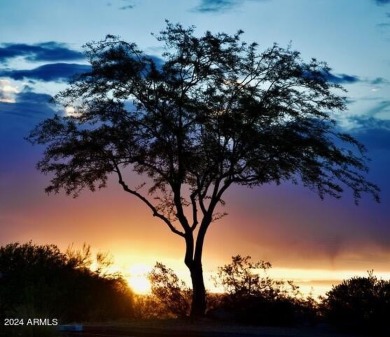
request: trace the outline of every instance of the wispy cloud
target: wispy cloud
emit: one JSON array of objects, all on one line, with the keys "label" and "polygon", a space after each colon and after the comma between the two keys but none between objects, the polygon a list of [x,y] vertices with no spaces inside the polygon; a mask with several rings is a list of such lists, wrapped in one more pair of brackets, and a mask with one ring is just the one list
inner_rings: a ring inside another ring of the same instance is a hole
[{"label": "wispy cloud", "polygon": [[90,71],[90,66],[81,64],[59,63],[55,63],[51,64],[47,64],[33,69],[25,70],[6,70],[0,71],[0,76],[5,77],[11,78],[15,80],[22,80],[26,79],[35,80],[47,81],[64,82],[69,81],[69,79],[78,74]]},{"label": "wispy cloud", "polygon": [[45,61],[43,62],[52,61],[50,62],[59,61],[69,61],[80,60],[86,58],[82,52],[70,49],[65,44],[51,41],[52,42],[47,42],[35,44],[23,44],[19,43],[15,44],[11,43],[0,44],[0,63],[5,63],[10,60],[17,57],[23,57],[30,61]]},{"label": "wispy cloud", "polygon": [[[203,13],[217,12],[221,12],[232,9],[233,8],[243,4],[246,0],[201,0],[201,1],[200,5],[195,8],[195,11]],[[261,2],[265,1],[267,0],[251,0]]]},{"label": "wispy cloud", "polygon": [[388,100],[385,100],[381,101],[374,107],[370,109],[367,113],[368,116],[376,116],[376,115],[385,113],[389,113],[389,117],[390,115],[390,101]]},{"label": "wispy cloud", "polygon": [[386,120],[380,119],[373,117],[360,116],[356,116],[354,119],[355,124],[359,126],[359,127],[352,130],[352,134],[360,140],[364,144],[370,149],[382,150],[386,150],[390,151],[390,120]]},{"label": "wispy cloud", "polygon": [[314,79],[320,77],[331,83],[343,85],[344,84],[351,84],[359,82],[364,82],[364,80],[361,80],[358,76],[346,74],[334,74],[330,72],[330,71],[326,69],[322,69],[319,74],[311,72],[312,71],[304,71],[302,75],[304,77],[310,79]]},{"label": "wispy cloud", "polygon": [[381,77],[376,77],[378,78],[373,79],[370,83],[374,85],[386,85],[390,84],[390,81],[386,79]]},{"label": "wispy cloud", "polygon": [[121,10],[124,10],[133,9],[134,7],[133,1],[129,0],[122,0],[122,2],[127,3],[122,6],[118,8]]},{"label": "wispy cloud", "polygon": [[227,9],[229,9],[235,6],[240,1],[236,0],[202,0],[200,5],[196,8],[197,11],[202,12],[218,12],[223,11]]},{"label": "wispy cloud", "polygon": [[125,5],[127,6],[123,6],[118,9],[122,10],[132,9],[135,7],[132,5]]},{"label": "wispy cloud", "polygon": [[337,84],[351,84],[356,83],[361,81],[358,76],[353,75],[343,74],[339,74],[335,75],[329,72],[326,72],[325,75],[328,81]]},{"label": "wispy cloud", "polygon": [[366,110],[364,114],[355,115],[348,117],[349,124],[354,126],[349,131],[361,141],[369,148],[373,149],[388,150],[390,151],[390,100],[381,100]]},{"label": "wispy cloud", "polygon": [[373,0],[375,1],[377,5],[385,5],[390,4],[390,0]]}]

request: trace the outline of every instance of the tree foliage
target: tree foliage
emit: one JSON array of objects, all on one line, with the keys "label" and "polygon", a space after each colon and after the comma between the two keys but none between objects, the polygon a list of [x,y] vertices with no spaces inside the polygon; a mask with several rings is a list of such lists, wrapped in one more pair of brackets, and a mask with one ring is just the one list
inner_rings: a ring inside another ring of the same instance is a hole
[{"label": "tree foliage", "polygon": [[0,318],[9,317],[27,318],[42,317],[56,317],[60,323],[75,321],[91,321],[115,319],[132,317],[133,311],[133,295],[120,275],[112,274],[103,274],[98,271],[93,271],[88,267],[91,256],[89,247],[85,245],[82,251],[67,250],[70,255],[63,254],[56,245],[35,245],[31,242],[25,244],[13,243],[0,248]]},{"label": "tree foliage", "polygon": [[[297,51],[275,45],[259,53],[257,43],[248,44],[241,41],[242,30],[233,35],[207,32],[202,37],[196,37],[194,27],[187,28],[167,22],[167,27],[155,37],[165,47],[161,59],[148,56],[135,45],[113,36],[86,45],[86,54],[92,66],[91,71],[76,78],[69,87],[56,96],[56,101],[74,113],[48,119],[37,126],[27,138],[33,143],[46,145],[46,149],[38,167],[43,173],[52,175],[50,184],[46,189],[47,193],[63,191],[76,197],[84,189],[94,190],[106,186],[108,175],[115,174],[124,190],[141,200],[174,233],[182,237],[186,242],[185,262],[191,272],[194,294],[193,313],[201,314],[205,308],[205,292],[202,274],[202,255],[205,236],[211,223],[226,214],[217,209],[222,204],[225,191],[234,184],[253,187],[273,182],[278,184],[285,181],[299,182],[318,193],[321,198],[327,195],[339,198],[346,187],[352,189],[356,203],[364,192],[378,199],[378,188],[364,178],[367,168],[364,146],[349,135],[338,131],[335,126],[334,113],[345,111],[345,98],[336,93],[342,87],[329,81],[330,68],[326,64],[315,59],[305,63]],[[143,176],[146,182],[136,187],[129,178],[131,172]]]}]

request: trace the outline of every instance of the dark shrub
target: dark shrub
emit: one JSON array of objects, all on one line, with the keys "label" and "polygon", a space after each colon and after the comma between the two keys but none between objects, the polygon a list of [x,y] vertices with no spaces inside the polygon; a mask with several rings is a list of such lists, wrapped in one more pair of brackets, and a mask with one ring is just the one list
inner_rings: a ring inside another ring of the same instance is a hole
[{"label": "dark shrub", "polygon": [[282,326],[300,324],[314,324],[316,316],[316,308],[313,299],[303,299],[299,290],[291,281],[280,281],[274,280],[267,276],[266,272],[272,265],[268,262],[261,261],[255,262],[251,262],[251,256],[242,257],[238,255],[232,257],[231,263],[218,268],[218,272],[217,276],[214,280],[216,285],[221,286],[225,289],[225,293],[223,294],[219,305],[219,309],[224,311],[225,316],[235,320],[239,323],[261,325],[275,325]]},{"label": "dark shrub", "polygon": [[232,310],[235,314],[236,321],[239,323],[255,325],[281,326],[294,325],[295,309],[294,304],[290,301],[286,299],[274,299],[272,300],[259,297],[255,297],[238,302]]},{"label": "dark shrub", "polygon": [[184,317],[189,315],[191,302],[192,290],[186,286],[185,282],[179,279],[172,269],[157,261],[155,265],[148,277],[151,283],[151,288],[152,294],[149,299],[149,305],[154,305],[154,310],[151,310],[151,313],[160,317]]},{"label": "dark shrub", "polygon": [[340,284],[334,287],[328,292],[323,304],[323,309],[324,315],[330,324],[342,330],[347,331],[387,336],[390,336],[390,327],[389,323],[390,313],[390,281],[380,280],[370,272],[368,277],[354,277],[344,281]]},{"label": "dark shrub", "polygon": [[59,319],[59,324],[72,321],[107,320],[132,317],[133,309],[133,296],[126,283],[119,275],[104,275],[97,271],[93,271],[89,268],[90,254],[89,248],[85,246],[82,254],[64,254],[54,245],[35,245],[30,242],[25,244],[13,243],[0,248],[0,318],[9,317],[28,318],[35,317]]}]

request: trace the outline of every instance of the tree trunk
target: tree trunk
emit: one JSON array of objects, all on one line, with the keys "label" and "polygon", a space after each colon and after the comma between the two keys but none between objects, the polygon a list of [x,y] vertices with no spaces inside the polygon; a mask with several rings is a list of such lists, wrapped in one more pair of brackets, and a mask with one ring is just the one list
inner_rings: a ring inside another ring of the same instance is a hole
[{"label": "tree trunk", "polygon": [[192,285],[193,291],[191,308],[191,312],[190,314],[191,318],[197,318],[205,316],[206,306],[206,294],[203,276],[203,273],[201,261],[194,261],[189,267],[191,275]]},{"label": "tree trunk", "polygon": [[[195,318],[204,317],[206,310],[206,293],[203,276],[202,260],[204,239],[208,228],[211,222],[212,217],[208,214],[203,219],[200,226],[195,245],[194,244],[193,230],[188,231],[185,236],[186,247],[185,262],[186,265],[189,269],[191,276],[193,293],[192,298],[190,317]],[[209,214],[212,214],[211,210]]]}]

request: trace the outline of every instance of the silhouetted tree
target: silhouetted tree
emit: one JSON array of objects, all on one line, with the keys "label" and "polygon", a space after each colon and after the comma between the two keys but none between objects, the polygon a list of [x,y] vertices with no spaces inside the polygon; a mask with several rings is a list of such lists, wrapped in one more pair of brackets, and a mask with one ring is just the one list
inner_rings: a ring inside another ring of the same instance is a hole
[{"label": "silhouetted tree", "polygon": [[133,295],[123,278],[116,274],[106,274],[90,270],[89,265],[91,256],[89,247],[85,245],[81,252],[72,251],[70,256],[60,252],[56,245],[35,245],[30,242],[25,244],[13,243],[0,248],[0,318],[9,317],[27,318],[38,317],[54,317],[61,320],[61,322],[95,320],[106,320],[132,317],[133,311]]},{"label": "silhouetted tree", "polygon": [[[167,27],[156,37],[164,46],[163,60],[148,56],[135,45],[109,35],[104,41],[87,43],[86,52],[93,70],[76,78],[70,87],[57,95],[56,101],[73,113],[63,116],[58,115],[44,121],[31,132],[28,138],[32,143],[47,145],[44,155],[37,168],[52,177],[46,192],[58,192],[62,189],[76,197],[83,189],[95,190],[106,186],[108,175],[115,174],[124,190],[140,200],[174,233],[185,240],[185,263],[190,271],[193,290],[191,316],[203,315],[206,307],[202,262],[203,245],[209,225],[226,214],[218,211],[219,204],[224,204],[223,195],[234,184],[253,187],[275,182],[293,181],[313,190],[322,198],[327,195],[338,198],[346,186],[351,189],[356,201],[366,192],[378,200],[378,189],[374,184],[367,182],[361,173],[367,170],[364,146],[350,136],[336,130],[332,112],[346,110],[345,99],[334,92],[341,86],[328,81],[330,68],[324,63],[313,59],[307,63],[302,60],[299,52],[275,45],[259,54],[256,43],[248,44],[240,41],[242,30],[234,35],[207,32],[201,37],[194,36],[194,27],[187,28],[167,22]],[[131,182],[130,171],[145,177],[145,183],[135,187]]]},{"label": "silhouetted tree", "polygon": [[368,277],[354,277],[344,281],[340,284],[335,286],[327,293],[323,303],[323,310],[325,316],[331,324],[346,331],[364,333],[372,335],[378,335],[389,336],[390,330],[388,319],[390,312],[390,280],[382,280],[373,275],[370,271]]}]

